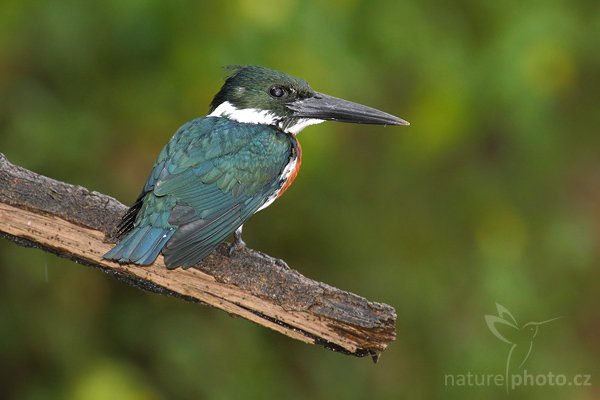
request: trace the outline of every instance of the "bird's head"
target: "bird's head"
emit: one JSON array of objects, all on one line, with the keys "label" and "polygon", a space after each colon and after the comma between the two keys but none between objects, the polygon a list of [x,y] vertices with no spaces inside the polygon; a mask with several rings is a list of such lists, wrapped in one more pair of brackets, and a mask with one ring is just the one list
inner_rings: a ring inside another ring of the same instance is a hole
[{"label": "bird's head", "polygon": [[379,110],[314,91],[306,81],[267,68],[256,66],[243,66],[234,68],[234,73],[227,78],[224,84],[213,100],[210,107],[210,116],[224,117],[244,123],[273,125],[287,132],[296,134],[305,127],[329,120],[342,122],[385,125],[409,125],[409,123],[397,117]]},{"label": "bird's head", "polygon": [[526,332],[532,340],[537,334],[540,326],[556,320],[561,318],[562,317],[557,317],[555,318],[544,321],[538,322],[529,322],[523,325],[522,330]]}]

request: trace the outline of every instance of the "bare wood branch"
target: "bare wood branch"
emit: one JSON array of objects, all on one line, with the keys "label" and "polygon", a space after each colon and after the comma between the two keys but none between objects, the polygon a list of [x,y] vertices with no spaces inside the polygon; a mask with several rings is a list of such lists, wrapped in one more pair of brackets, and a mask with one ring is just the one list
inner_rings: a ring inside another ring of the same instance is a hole
[{"label": "bare wood branch", "polygon": [[387,305],[368,301],[361,297],[309,279],[288,267],[284,262],[250,249],[245,249],[230,257],[224,244],[195,268],[170,270],[166,268],[160,256],[156,263],[150,266],[123,265],[105,260],[100,257],[111,248],[111,233],[126,207],[111,197],[48,178],[11,164],[0,153],[0,235],[21,245],[38,248],[102,270],[133,286],[190,301],[204,303],[249,320],[306,343],[321,345],[329,349],[357,356],[371,355],[375,359],[395,338],[395,310]]}]

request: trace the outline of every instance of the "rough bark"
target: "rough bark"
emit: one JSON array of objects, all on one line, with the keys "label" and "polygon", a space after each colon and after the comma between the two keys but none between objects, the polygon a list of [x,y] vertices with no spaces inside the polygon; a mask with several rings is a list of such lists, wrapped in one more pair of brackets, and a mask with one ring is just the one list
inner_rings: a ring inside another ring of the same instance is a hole
[{"label": "rough bark", "polygon": [[100,258],[115,243],[110,234],[127,207],[109,196],[48,178],[11,164],[0,153],[0,235],[21,245],[38,248],[106,272],[129,284],[146,290],[206,304],[247,319],[298,340],[355,356],[371,355],[375,360],[395,337],[395,311],[391,306],[369,301],[357,295],[309,279],[287,266],[285,262],[248,248],[229,256],[224,243],[197,267],[187,269],[166,270],[161,256],[152,266],[123,265]]}]

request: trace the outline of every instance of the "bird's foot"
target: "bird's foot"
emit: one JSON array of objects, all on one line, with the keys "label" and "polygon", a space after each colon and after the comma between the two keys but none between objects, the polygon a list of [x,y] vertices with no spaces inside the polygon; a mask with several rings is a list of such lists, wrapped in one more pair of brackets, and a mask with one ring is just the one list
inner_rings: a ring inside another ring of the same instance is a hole
[{"label": "bird's foot", "polygon": [[245,248],[246,247],[246,243],[243,240],[239,239],[241,240],[236,240],[230,244],[229,249],[229,256],[232,256],[239,251]]},{"label": "bird's foot", "polygon": [[247,244],[243,241],[241,236],[242,232],[242,227],[239,227],[234,233],[234,241],[230,244],[229,249],[229,256],[232,256],[237,252],[245,248]]}]

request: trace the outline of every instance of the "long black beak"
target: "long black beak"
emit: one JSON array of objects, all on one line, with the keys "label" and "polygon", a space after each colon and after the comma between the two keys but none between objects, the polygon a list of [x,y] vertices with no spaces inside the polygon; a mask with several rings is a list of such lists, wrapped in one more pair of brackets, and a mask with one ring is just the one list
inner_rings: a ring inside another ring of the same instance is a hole
[{"label": "long black beak", "polygon": [[317,119],[342,122],[366,124],[389,125],[411,125],[407,121],[395,116],[373,108],[317,92],[314,96],[287,104],[287,108],[294,111],[293,117]]}]

